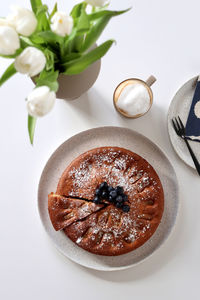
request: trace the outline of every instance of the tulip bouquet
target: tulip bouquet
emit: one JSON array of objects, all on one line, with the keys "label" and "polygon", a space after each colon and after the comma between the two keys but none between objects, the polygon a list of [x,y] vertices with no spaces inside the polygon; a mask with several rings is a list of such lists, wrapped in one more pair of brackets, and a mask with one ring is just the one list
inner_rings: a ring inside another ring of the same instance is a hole
[{"label": "tulip bouquet", "polygon": [[56,3],[51,13],[46,5],[40,0],[30,0],[31,4],[32,10],[16,6],[12,7],[12,12],[5,18],[0,18],[0,56],[14,60],[0,78],[0,86],[7,80],[17,72],[33,77],[36,84],[34,88],[27,97],[26,102],[28,113],[28,127],[30,142],[33,143],[34,132],[37,118],[45,115],[53,108],[56,98],[56,93],[58,89],[58,77],[60,73],[68,75],[73,75],[81,73],[90,65],[105,55],[113,43],[113,40],[109,40],[91,50],[91,46],[94,45],[111,18],[127,11],[115,11],[107,10],[108,3],[104,0],[86,0],[74,6],[69,15],[62,11],[58,11]]}]

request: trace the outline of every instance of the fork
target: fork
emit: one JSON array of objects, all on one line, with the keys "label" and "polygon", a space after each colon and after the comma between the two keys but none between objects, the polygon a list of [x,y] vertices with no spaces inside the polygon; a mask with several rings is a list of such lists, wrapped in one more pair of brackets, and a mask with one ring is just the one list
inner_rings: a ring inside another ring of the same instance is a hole
[{"label": "fork", "polygon": [[185,132],[185,128],[179,116],[177,117],[179,118],[174,118],[174,121],[172,118],[172,124],[177,135],[182,138],[185,142],[192,158],[197,171],[200,176],[200,165],[190,145],[186,137]]}]

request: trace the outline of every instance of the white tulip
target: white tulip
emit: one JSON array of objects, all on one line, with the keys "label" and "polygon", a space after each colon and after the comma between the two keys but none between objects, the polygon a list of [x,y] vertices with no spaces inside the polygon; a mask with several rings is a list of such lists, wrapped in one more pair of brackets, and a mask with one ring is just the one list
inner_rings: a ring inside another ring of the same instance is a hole
[{"label": "white tulip", "polygon": [[13,6],[12,8],[12,12],[7,18],[8,22],[12,23],[18,33],[24,36],[30,36],[35,30],[37,26],[37,20],[34,14],[31,10],[17,6]]},{"label": "white tulip", "polygon": [[102,7],[109,3],[109,1],[107,0],[85,0],[85,2],[93,6],[100,7]]},{"label": "white tulip", "polygon": [[8,26],[0,26],[0,54],[3,55],[13,55],[20,46],[20,42],[19,37],[16,31],[12,27]]},{"label": "white tulip", "polygon": [[27,108],[29,115],[30,115],[34,117],[41,117],[45,115],[51,111],[55,103],[56,97],[56,96],[55,92],[51,91],[50,91],[49,87],[45,86],[41,86],[34,89],[29,95],[27,99]]},{"label": "white tulip", "polygon": [[52,24],[51,25],[51,30],[55,33],[59,35],[64,37],[65,36],[70,34],[72,30],[73,26],[73,19],[70,15],[69,17],[65,12],[57,11],[53,16],[51,20]]},{"label": "white tulip", "polygon": [[23,74],[27,74],[31,77],[35,76],[41,72],[44,68],[46,63],[46,58],[42,51],[34,47],[27,47],[17,58],[16,56],[15,63],[15,67],[17,71]]},{"label": "white tulip", "polygon": [[6,18],[0,18],[0,26],[9,26],[14,28],[14,25]]}]

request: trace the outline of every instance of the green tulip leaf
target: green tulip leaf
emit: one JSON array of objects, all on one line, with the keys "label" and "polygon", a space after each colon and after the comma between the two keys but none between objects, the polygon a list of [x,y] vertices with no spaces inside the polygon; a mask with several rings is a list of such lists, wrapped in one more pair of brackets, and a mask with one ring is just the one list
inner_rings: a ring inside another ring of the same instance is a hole
[{"label": "green tulip leaf", "polygon": [[[30,35],[29,41],[29,45],[37,48],[44,52],[46,48],[47,49],[51,50],[54,54],[56,57],[60,50],[60,44],[61,42],[62,44],[61,38],[60,40],[58,36],[58,38],[60,43],[57,42],[54,39],[55,36],[53,36],[50,34],[52,36],[47,36],[44,33],[45,37],[42,35],[44,34],[36,33],[31,36]],[[27,41],[23,41],[22,47],[26,48],[28,46]],[[48,43],[47,41],[48,39]],[[24,37],[23,38],[24,40]]]},{"label": "green tulip leaf", "polygon": [[22,49],[24,49],[30,46],[31,47],[35,47],[41,49],[41,47],[37,45],[35,45],[35,44],[32,40],[32,36],[29,38],[24,36],[20,36],[20,45]]},{"label": "green tulip leaf", "polygon": [[106,15],[98,19],[96,23],[92,26],[90,30],[86,35],[84,43],[81,49],[82,53],[83,52],[90,48],[97,40],[101,34],[111,18],[111,16],[108,16]]},{"label": "green tulip leaf", "polygon": [[80,3],[74,6],[70,14],[70,15],[74,20],[76,24],[76,19],[80,17],[82,10],[85,9],[86,5],[86,4],[82,2],[83,3]]},{"label": "green tulip leaf", "polygon": [[112,17],[120,15],[125,13],[129,11],[131,8],[128,9],[119,11],[117,11],[103,10],[96,12],[93,13],[88,15],[88,17],[90,21],[94,21],[104,16],[110,16]]},{"label": "green tulip leaf", "polygon": [[34,35],[30,36],[30,40],[32,43],[33,44],[37,44],[38,45],[46,43],[45,42],[45,40],[40,36],[36,34],[32,34]]},{"label": "green tulip leaf", "polygon": [[38,23],[36,30],[36,32],[38,32],[50,30],[50,22],[47,17],[46,14],[46,12],[41,10],[41,12],[37,15]]},{"label": "green tulip leaf", "polygon": [[34,133],[35,131],[36,122],[36,118],[32,116],[28,115],[28,130],[30,142],[33,146]]},{"label": "green tulip leaf", "polygon": [[77,33],[83,33],[87,32],[90,28],[90,22],[87,14],[84,9],[82,9],[80,17],[78,18],[77,27],[76,26],[77,30]]},{"label": "green tulip leaf", "polygon": [[48,8],[45,4],[44,6],[41,0],[32,0],[30,1],[31,3],[32,9],[36,16],[38,22],[37,26],[36,31],[49,30],[50,28],[50,24],[46,14],[48,12]]},{"label": "green tulip leaf", "polygon": [[54,7],[49,17],[50,21],[51,19],[57,11],[58,10],[57,7],[57,3],[55,3]]},{"label": "green tulip leaf", "polygon": [[71,13],[72,18],[73,16],[74,21],[74,25],[73,29],[71,33],[68,37],[65,38],[64,48],[60,50],[62,50],[62,57],[71,52],[78,51],[82,46],[82,45],[84,38],[84,34],[89,31],[90,27],[90,24],[87,13],[85,11],[86,6],[85,3],[81,3],[74,6],[74,7]]},{"label": "green tulip leaf", "polygon": [[[65,38],[65,41],[63,47],[61,47],[62,58],[67,54],[71,53],[72,51],[73,53],[74,42],[75,44],[75,38],[77,34],[77,32],[76,28],[73,28],[73,29],[70,35]],[[64,60],[62,59],[61,59],[62,61]]]},{"label": "green tulip leaf", "polygon": [[31,0],[31,4],[33,12],[34,12],[38,22],[37,26],[36,31],[49,30],[50,28],[50,23],[47,17],[48,12],[48,8],[47,5],[43,5],[41,0]]},{"label": "green tulip leaf", "polygon": [[59,86],[57,81],[59,73],[58,71],[54,72],[55,71],[49,71],[43,70],[40,74],[40,76],[35,79],[37,88],[38,87],[41,86],[47,86],[49,87],[51,91],[57,92]]},{"label": "green tulip leaf", "polygon": [[41,0],[30,0],[33,12],[36,14],[37,14],[37,12],[40,8],[42,5],[43,5]]},{"label": "green tulip leaf", "polygon": [[68,54],[66,54],[63,58],[63,63],[67,62],[71,61],[70,62],[81,57],[81,54],[76,52],[72,52]]},{"label": "green tulip leaf", "polygon": [[108,40],[96,48],[87,53],[83,55],[78,59],[77,59],[72,62],[66,63],[62,65],[65,70],[63,73],[67,75],[73,75],[78,74],[85,70],[87,67],[93,63],[98,60],[105,55],[112,45],[114,41],[115,40]]},{"label": "green tulip leaf", "polygon": [[18,72],[16,70],[13,62],[10,66],[9,64],[9,66],[3,74],[0,79],[0,86],[1,86],[10,78],[15,74]]},{"label": "green tulip leaf", "polygon": [[48,11],[48,9],[47,5],[43,5],[39,7],[37,11],[36,16],[38,18],[42,15]]},{"label": "green tulip leaf", "polygon": [[39,38],[43,38],[45,44],[46,43],[56,43],[56,42],[60,44],[62,44],[64,40],[64,38],[58,35],[51,31],[41,31],[43,32],[39,32],[34,35],[41,37]]},{"label": "green tulip leaf", "polygon": [[108,13],[109,12],[104,13],[104,11],[102,11],[92,14],[95,15],[102,14],[102,16],[97,19],[96,23],[92,26],[90,30],[86,35],[85,40],[81,48],[81,51],[84,52],[90,48],[98,39],[108,23],[113,16],[118,16],[116,15],[124,13],[128,10],[123,10],[125,11],[113,12],[112,11]]},{"label": "green tulip leaf", "polygon": [[48,71],[54,69],[54,60],[55,62],[54,57],[54,53],[48,49],[46,48],[44,51],[44,52],[46,59],[46,70]]},{"label": "green tulip leaf", "polygon": [[73,50],[79,53],[82,47],[85,40],[85,34],[81,34],[83,35],[77,35],[74,40],[74,43]]}]

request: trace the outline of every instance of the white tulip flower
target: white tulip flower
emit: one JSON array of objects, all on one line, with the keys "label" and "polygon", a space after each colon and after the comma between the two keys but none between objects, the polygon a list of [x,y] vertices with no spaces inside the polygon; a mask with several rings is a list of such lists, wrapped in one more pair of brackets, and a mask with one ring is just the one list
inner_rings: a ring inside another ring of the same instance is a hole
[{"label": "white tulip flower", "polygon": [[46,58],[42,51],[34,47],[28,47],[23,50],[23,51],[15,60],[15,67],[17,71],[23,74],[27,74],[31,77],[35,76],[41,72],[44,68],[46,63]]},{"label": "white tulip flower", "polygon": [[102,7],[109,3],[109,1],[107,0],[85,0],[85,2],[93,6],[100,7]]},{"label": "white tulip flower", "polygon": [[59,35],[64,37],[64,36],[68,35],[72,32],[73,24],[73,19],[72,17],[67,15],[65,12],[59,11],[53,15],[53,16],[51,20],[51,30],[55,33]]},{"label": "white tulip flower", "polygon": [[14,28],[14,26],[10,21],[9,22],[7,18],[0,18],[0,26],[9,26]]},{"label": "white tulip flower", "polygon": [[20,42],[19,37],[16,31],[12,27],[8,26],[0,26],[0,54],[3,55],[11,55],[15,54],[16,50],[20,48]]},{"label": "white tulip flower", "polygon": [[18,33],[24,36],[30,36],[35,30],[37,26],[37,20],[34,14],[31,10],[21,7],[17,6],[13,6],[12,8],[12,12],[7,18],[8,22],[10,22],[15,28]]},{"label": "white tulip flower", "polygon": [[49,87],[45,86],[41,86],[34,89],[29,95],[27,99],[27,108],[29,115],[30,115],[34,117],[41,117],[45,115],[51,111],[55,103],[56,97],[56,96],[55,92],[51,91],[50,91]]}]

